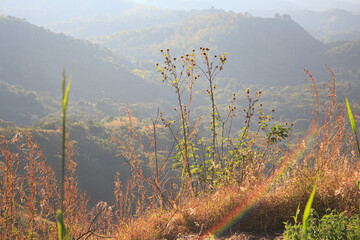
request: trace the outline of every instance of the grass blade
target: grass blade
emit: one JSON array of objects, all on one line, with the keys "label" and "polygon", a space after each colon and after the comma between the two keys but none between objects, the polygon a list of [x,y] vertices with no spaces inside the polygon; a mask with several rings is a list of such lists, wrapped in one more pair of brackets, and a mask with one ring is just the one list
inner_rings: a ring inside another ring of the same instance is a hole
[{"label": "grass blade", "polygon": [[66,229],[64,221],[63,214],[61,210],[58,210],[57,213],[57,218],[58,234],[58,239],[61,240],[62,240],[65,235],[65,239],[70,239]]},{"label": "grass blade", "polygon": [[360,155],[360,147],[357,136],[356,130],[356,126],[355,122],[351,109],[348,99],[346,98],[347,109],[349,117],[349,118],[351,125],[354,135],[356,142],[359,155]]},{"label": "grass blade", "polygon": [[314,186],[313,190],[308,200],[304,211],[303,220],[303,239],[306,239],[307,223],[307,221],[309,217],[313,200],[316,190],[316,186]]},{"label": "grass blade", "polygon": [[63,70],[62,87],[62,152],[61,173],[61,183],[60,210],[58,210],[57,215],[58,235],[60,240],[63,239],[63,236],[67,236],[69,239],[65,225],[63,216],[64,208],[64,195],[65,167],[66,145],[66,113],[70,88],[72,80],[72,73],[69,78],[69,82],[65,90],[66,83],[66,79],[65,70]]},{"label": "grass blade", "polygon": [[65,90],[66,80],[65,70],[63,70],[62,89],[62,153],[61,174],[61,209],[63,212],[64,190],[64,186],[65,166],[66,144],[66,113],[70,88],[72,80],[72,73],[69,78],[69,82],[66,89]]}]

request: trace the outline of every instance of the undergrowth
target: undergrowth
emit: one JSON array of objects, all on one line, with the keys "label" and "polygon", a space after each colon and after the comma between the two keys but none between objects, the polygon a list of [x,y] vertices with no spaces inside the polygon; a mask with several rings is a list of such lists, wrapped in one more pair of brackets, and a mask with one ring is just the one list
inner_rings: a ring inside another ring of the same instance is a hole
[{"label": "undergrowth", "polygon": [[[54,171],[44,157],[40,148],[29,133],[20,132],[11,138],[1,136],[0,149],[0,239],[57,239],[59,231],[56,222],[56,209],[63,209],[64,224],[70,239],[175,239],[191,234],[198,239],[211,234],[216,237],[227,232],[213,232],[215,225],[242,213],[242,207],[247,213],[227,228],[228,232],[251,231],[256,232],[282,232],[287,221],[299,210],[301,214],[314,185],[316,189],[313,201],[308,234],[313,234],[317,228],[325,229],[330,220],[341,226],[351,226],[357,218],[360,201],[357,184],[360,176],[357,143],[349,130],[346,106],[336,98],[336,79],[329,67],[332,79],[324,86],[328,93],[326,102],[320,102],[320,92],[311,74],[306,70],[315,99],[314,122],[302,139],[290,139],[292,126],[288,124],[276,125],[272,123],[272,112],[265,113],[261,99],[262,91],[245,90],[247,102],[243,108],[237,104],[237,97],[235,93],[229,96],[229,105],[223,110],[216,104],[217,77],[226,66],[227,54],[211,55],[209,48],[200,48],[200,52],[193,51],[178,58],[172,56],[169,50],[161,51],[165,63],[156,65],[164,83],[174,90],[178,104],[174,108],[174,114],[160,112],[150,125],[145,127],[147,135],[142,138],[134,126],[131,114],[128,110],[129,123],[127,136],[121,139],[112,136],[112,141],[119,146],[119,159],[130,166],[131,176],[126,183],[121,183],[119,173],[115,177],[115,204],[111,206],[101,201],[92,209],[87,208],[88,196],[79,193],[75,176],[74,150],[70,140],[66,141],[67,146],[63,185],[56,180]],[[209,105],[209,115],[197,116],[193,111],[195,96],[199,94],[204,85]],[[173,138],[172,144],[162,145],[158,138],[160,131],[168,131]],[[296,221],[294,226],[286,225],[286,234],[294,237],[302,229]],[[346,231],[358,234],[358,228],[350,227]],[[240,124],[240,118],[242,122],[240,129],[233,129]],[[339,226],[335,232],[344,232]],[[235,216],[234,209],[239,209]],[[314,218],[315,211],[319,218]]]},{"label": "undergrowth", "polygon": [[350,217],[346,216],[346,212],[339,213],[335,210],[332,211],[321,217],[315,212],[317,211],[312,210],[309,217],[307,226],[307,230],[305,234],[303,234],[302,224],[296,223],[293,225],[287,223],[285,226],[285,231],[284,233],[285,239],[292,239],[296,240],[307,239],[334,239],[332,240],[341,239],[360,239],[360,234],[359,215],[355,215]]}]

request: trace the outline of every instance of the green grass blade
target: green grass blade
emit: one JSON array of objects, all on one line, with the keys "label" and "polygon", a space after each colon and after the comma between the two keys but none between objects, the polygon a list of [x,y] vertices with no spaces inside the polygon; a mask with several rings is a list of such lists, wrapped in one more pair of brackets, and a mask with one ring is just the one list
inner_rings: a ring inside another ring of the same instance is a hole
[{"label": "green grass blade", "polygon": [[296,215],[294,216],[293,217],[295,224],[297,223],[298,217],[300,210],[300,203],[299,203],[296,211]]},{"label": "green grass blade", "polygon": [[349,117],[349,118],[351,125],[354,135],[356,142],[359,155],[360,155],[360,147],[359,142],[357,136],[356,130],[356,126],[355,122],[351,109],[348,99],[346,98],[347,109]]},{"label": "green grass blade", "polygon": [[307,228],[307,221],[309,217],[313,200],[316,190],[316,186],[314,186],[313,190],[308,200],[304,211],[303,220],[303,239],[305,239]]},{"label": "green grass blade", "polygon": [[63,113],[67,113],[66,112],[68,101],[68,99],[70,88],[72,81],[72,72],[70,75],[68,84],[66,90],[65,89],[65,85],[66,79],[65,72],[63,72],[63,94],[62,105]]},{"label": "green grass blade", "polygon": [[58,210],[57,213],[57,218],[58,234],[58,239],[60,240],[64,239],[65,236],[65,239],[70,239],[70,238],[67,232],[64,221],[63,214],[61,210]]},{"label": "green grass blade", "polygon": [[69,238],[66,229],[63,217],[64,207],[64,194],[65,168],[66,146],[66,113],[70,88],[72,80],[72,74],[70,75],[69,82],[65,90],[66,83],[66,79],[65,70],[63,70],[62,87],[62,152],[61,173],[61,183],[60,204],[60,211],[59,209],[57,215],[58,235],[60,240],[62,240],[64,235],[66,235],[69,240]]},{"label": "green grass blade", "polygon": [[351,125],[352,128],[355,135],[356,135],[356,127],[353,115],[351,109],[350,105],[347,98],[346,99],[347,108],[348,112],[349,118]]},{"label": "green grass blade", "polygon": [[211,240],[215,240],[214,236],[210,233],[209,236]]}]

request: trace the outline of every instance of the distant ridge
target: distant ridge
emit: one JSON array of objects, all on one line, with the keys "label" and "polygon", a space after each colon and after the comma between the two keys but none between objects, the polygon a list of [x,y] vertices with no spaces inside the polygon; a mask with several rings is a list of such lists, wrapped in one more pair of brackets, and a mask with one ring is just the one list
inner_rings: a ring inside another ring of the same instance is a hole
[{"label": "distant ridge", "polygon": [[92,39],[96,42],[130,57],[134,56],[138,59],[146,59],[156,61],[161,60],[158,50],[164,48],[170,48],[175,55],[181,54],[192,49],[197,49],[201,46],[210,48],[215,53],[229,52],[227,68],[225,72],[226,76],[239,79],[239,81],[263,84],[295,84],[304,81],[304,76],[300,68],[322,69],[327,62],[324,45],[313,37],[287,15],[278,15],[273,18],[264,18],[254,17],[248,14],[239,14],[231,12],[220,12],[211,14],[186,18],[176,25],[151,27],[139,30],[125,31],[111,35]]}]

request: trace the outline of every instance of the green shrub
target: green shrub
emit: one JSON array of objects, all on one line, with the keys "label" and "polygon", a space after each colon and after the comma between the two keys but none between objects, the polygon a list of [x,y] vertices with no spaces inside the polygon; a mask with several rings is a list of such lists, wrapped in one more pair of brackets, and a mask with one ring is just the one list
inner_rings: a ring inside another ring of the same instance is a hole
[{"label": "green shrub", "polygon": [[293,225],[287,222],[285,225],[285,231],[283,236],[287,239],[352,239],[360,239],[360,234],[359,215],[355,215],[351,217],[347,217],[345,212],[339,213],[335,210],[329,212],[321,218],[319,216],[313,208],[307,222],[307,230],[305,235],[303,237],[302,224],[296,223]]}]

